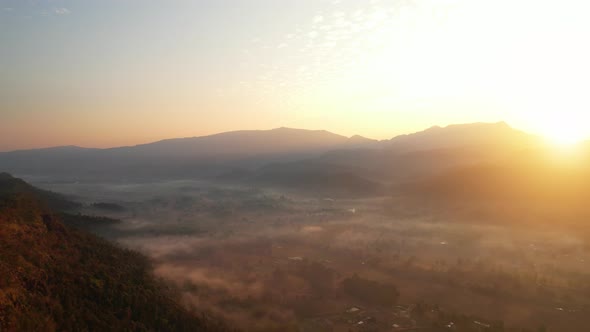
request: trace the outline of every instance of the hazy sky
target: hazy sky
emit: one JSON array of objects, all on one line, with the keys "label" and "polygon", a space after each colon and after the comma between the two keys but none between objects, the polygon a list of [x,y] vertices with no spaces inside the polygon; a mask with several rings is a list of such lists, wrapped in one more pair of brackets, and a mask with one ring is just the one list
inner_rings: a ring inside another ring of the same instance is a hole
[{"label": "hazy sky", "polygon": [[73,144],[96,147],[135,144],[164,138],[194,136],[238,129],[267,129],[283,126],[314,129],[325,129],[346,135],[358,134],[374,138],[386,138],[436,125],[482,121],[504,121],[528,131],[570,140],[590,137],[590,22],[588,1],[450,0],[382,1],[273,0],[129,1],[121,0],[71,1],[49,0],[0,0],[0,150]]}]

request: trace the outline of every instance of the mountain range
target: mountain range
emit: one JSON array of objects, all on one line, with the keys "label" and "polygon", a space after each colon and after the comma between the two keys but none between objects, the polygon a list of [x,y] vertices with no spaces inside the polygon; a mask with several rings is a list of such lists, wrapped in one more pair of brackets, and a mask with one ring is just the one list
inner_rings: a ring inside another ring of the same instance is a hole
[{"label": "mountain range", "polygon": [[[325,131],[282,128],[270,130],[228,132],[209,136],[165,140],[136,146],[102,149],[91,149],[72,146],[0,153],[0,169],[24,177],[46,177],[52,180],[79,181],[142,181],[192,179],[258,187],[287,189],[324,196],[352,196],[361,197],[387,195],[408,183],[415,183],[429,179],[442,185],[441,176],[456,176],[466,170],[483,169],[496,172],[498,167],[505,170],[521,169],[524,161],[533,160],[545,165],[551,153],[543,139],[512,128],[504,122],[496,123],[480,123],[433,127],[417,133],[395,137],[390,140],[377,141],[358,136],[346,137]],[[589,156],[589,144],[581,144],[582,155]]]},{"label": "mountain range", "polygon": [[200,137],[172,139],[134,146],[103,149],[84,148],[73,146],[6,152],[0,153],[0,169],[19,175],[30,176],[60,176],[73,179],[84,178],[101,180],[106,178],[125,179],[143,179],[204,178],[222,176],[232,172],[269,169],[269,165],[280,163],[303,163],[308,169],[310,164],[327,164],[340,165],[349,171],[360,168],[372,169],[385,167],[389,170],[380,169],[376,176],[381,177],[383,172],[396,172],[394,165],[400,159],[412,159],[445,158],[450,154],[460,153],[460,149],[506,146],[522,148],[535,142],[536,138],[511,128],[504,123],[494,124],[483,124],[456,125],[444,128],[436,127],[415,134],[399,136],[390,140],[378,141],[359,136],[347,137],[321,130],[310,130],[283,128],[254,131],[236,131]]},{"label": "mountain range", "polygon": [[179,177],[200,177],[218,174],[223,171],[237,167],[253,168],[270,162],[287,161],[313,157],[332,150],[362,148],[367,147],[376,142],[359,136],[347,137],[324,131],[279,128],[271,130],[251,131],[236,131],[201,137],[170,139],[136,146],[101,149],[82,148],[75,146],[68,146],[42,149],[24,150],[0,153],[0,169],[16,174],[33,175],[56,175],[93,178],[101,178],[111,175],[117,178],[126,177],[172,178]]}]

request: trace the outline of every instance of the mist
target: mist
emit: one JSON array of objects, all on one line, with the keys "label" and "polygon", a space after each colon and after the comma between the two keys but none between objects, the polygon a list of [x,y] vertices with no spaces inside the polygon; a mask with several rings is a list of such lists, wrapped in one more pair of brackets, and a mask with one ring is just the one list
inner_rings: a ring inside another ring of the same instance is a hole
[{"label": "mist", "polygon": [[[167,181],[117,184],[52,182],[46,178],[36,184],[44,188],[63,193],[85,203],[79,212],[88,215],[104,215],[121,221],[115,224],[87,225],[89,230],[131,249],[137,250],[152,258],[154,273],[180,291],[184,305],[198,312],[211,312],[238,326],[248,326],[248,330],[298,330],[302,325],[312,330],[359,328],[359,323],[384,331],[393,325],[409,328],[418,324],[448,324],[457,314],[464,319],[453,323],[470,326],[477,322],[490,326],[507,326],[517,328],[559,326],[565,331],[574,331],[583,324],[588,309],[590,248],[587,236],[573,228],[544,224],[530,229],[530,221],[512,219],[499,211],[493,223],[490,213],[471,204],[472,209],[434,206],[419,206],[419,202],[396,194],[359,198],[336,198],[285,191],[199,181]],[[408,321],[390,304],[383,304],[371,291],[371,286],[399,291],[396,306],[415,308],[419,303],[431,313],[417,315]],[[349,287],[355,281],[364,289],[362,297]]]}]

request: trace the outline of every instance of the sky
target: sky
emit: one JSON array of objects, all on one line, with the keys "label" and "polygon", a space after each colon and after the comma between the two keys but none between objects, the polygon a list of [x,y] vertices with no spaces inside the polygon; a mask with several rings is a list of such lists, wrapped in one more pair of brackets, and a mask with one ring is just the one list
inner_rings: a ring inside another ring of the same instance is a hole
[{"label": "sky", "polygon": [[105,147],[137,144],[168,138],[197,136],[232,130],[286,127],[322,129],[349,136],[357,134],[382,140],[434,126],[458,123],[505,121],[517,128],[566,142],[590,138],[590,42],[589,4],[580,0],[497,0],[493,1],[475,0],[280,0],[134,0],[0,0],[0,151],[63,145]]}]

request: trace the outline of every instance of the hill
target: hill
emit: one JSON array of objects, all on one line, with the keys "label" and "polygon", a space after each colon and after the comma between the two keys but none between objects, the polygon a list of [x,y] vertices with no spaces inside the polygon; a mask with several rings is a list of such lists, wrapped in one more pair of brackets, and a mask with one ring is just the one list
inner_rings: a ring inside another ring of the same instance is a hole
[{"label": "hill", "polygon": [[396,187],[397,194],[402,194],[416,203],[415,207],[425,205],[436,209],[450,211],[460,208],[461,212],[478,210],[478,216],[488,215],[490,220],[503,220],[509,222],[532,222],[537,225],[545,223],[562,226],[582,226],[587,230],[586,221],[590,216],[590,211],[587,207],[586,197],[590,196],[590,150],[580,150],[574,155],[562,155],[552,149],[537,149],[514,155],[509,158],[455,167],[437,174],[406,182]]},{"label": "hill", "polygon": [[59,211],[74,209],[80,207],[80,204],[72,201],[60,194],[49,191],[36,188],[22,180],[13,177],[7,173],[0,173],[0,197],[9,197],[15,195],[29,195],[33,197],[38,197],[41,202],[51,209]]},{"label": "hill", "polygon": [[49,209],[36,190],[22,181],[4,173],[0,177],[0,277],[0,330],[7,331],[224,331],[224,327],[204,315],[196,316],[182,308],[176,300],[173,292],[152,275],[149,260],[137,253],[116,247],[103,240],[68,227]]},{"label": "hill", "polygon": [[358,175],[352,170],[336,166],[330,167],[321,167],[324,165],[309,165],[294,162],[296,163],[269,165],[259,170],[250,177],[246,179],[246,183],[267,187],[285,188],[307,194],[311,194],[335,197],[358,197],[377,196],[384,193],[383,187],[379,182],[370,180]]}]

